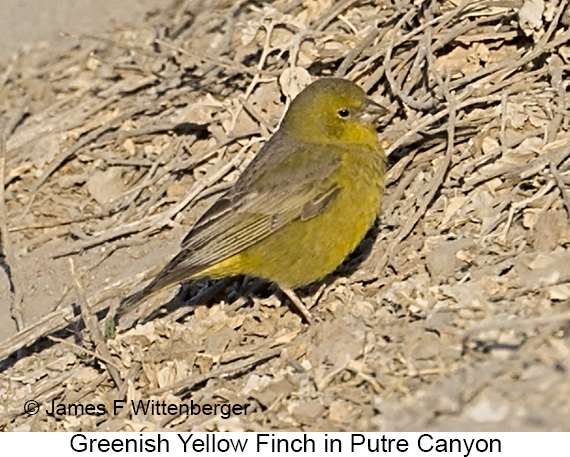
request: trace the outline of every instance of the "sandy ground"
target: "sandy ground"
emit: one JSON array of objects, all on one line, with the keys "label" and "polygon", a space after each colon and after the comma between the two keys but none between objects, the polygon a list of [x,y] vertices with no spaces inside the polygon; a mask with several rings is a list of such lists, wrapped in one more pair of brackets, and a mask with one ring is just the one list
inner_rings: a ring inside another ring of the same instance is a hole
[{"label": "sandy ground", "polygon": [[146,16],[154,11],[166,2],[155,0],[129,0],[123,1],[103,0],[95,2],[84,0],[61,0],[49,2],[38,0],[0,0],[0,7],[2,13],[0,17],[0,62],[4,62],[24,48],[29,48],[37,46],[68,47],[77,41],[77,37],[83,34],[100,34],[104,32],[108,32],[127,25],[141,23]]},{"label": "sandy ground", "polygon": [[[48,3],[34,0],[1,0],[0,5],[2,12],[0,19],[0,39],[2,43],[0,50],[0,62],[9,67],[11,60],[17,59],[18,53],[32,52],[41,54],[42,49],[71,49],[79,44],[81,36],[92,34],[99,35],[119,29],[126,28],[143,23],[144,19],[158,11],[158,7],[166,3],[155,0],[130,0],[123,2],[108,0],[97,2],[66,0]],[[16,328],[13,321],[5,319],[0,324],[0,339],[5,340],[15,333]],[[0,303],[3,312],[9,312],[6,308],[8,302],[7,283],[2,283]],[[45,308],[40,305],[37,313],[42,314]]]},{"label": "sandy ground", "polygon": [[[0,285],[0,379],[0,427],[5,430],[567,430],[570,422],[570,196],[570,125],[567,79],[570,37],[567,2],[526,2],[520,7],[474,2],[462,7],[451,1],[419,9],[416,3],[307,1],[293,2],[178,2],[150,16],[141,5],[137,23],[112,14],[80,41],[49,43],[57,26],[36,39],[49,40],[0,63],[0,118],[5,138],[0,163],[5,170],[0,198],[2,246]],[[378,223],[357,250],[332,276],[299,292],[318,320],[307,326],[274,286],[252,278],[194,282],[156,297],[135,310],[116,310],[121,298],[158,271],[177,252],[180,241],[196,219],[242,171],[277,124],[290,98],[311,80],[333,74],[354,80],[390,111],[377,131],[390,156],[387,189]],[[163,416],[125,408],[119,415],[111,412],[115,401],[249,405],[248,413],[231,417],[177,414]],[[45,414],[54,405],[97,405],[104,414]],[[28,400],[39,402],[37,415],[23,410]],[[108,328],[114,315],[117,329]]]}]

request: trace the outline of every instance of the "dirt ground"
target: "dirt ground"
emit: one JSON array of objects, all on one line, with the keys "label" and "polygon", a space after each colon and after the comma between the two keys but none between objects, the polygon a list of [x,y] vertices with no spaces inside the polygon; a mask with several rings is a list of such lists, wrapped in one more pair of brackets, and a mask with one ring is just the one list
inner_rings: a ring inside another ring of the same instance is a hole
[{"label": "dirt ground", "polygon": [[152,15],[165,2],[158,0],[125,0],[118,2],[114,0],[100,0],[96,2],[69,0],[62,0],[47,3],[42,0],[0,0],[0,6],[2,10],[0,17],[0,62],[6,62],[14,55],[23,50],[28,51],[32,48],[44,47],[67,48],[76,44],[79,35],[108,32],[142,22],[148,15]]},{"label": "dirt ground", "polygon": [[[566,430],[570,430],[570,118],[567,105],[570,52],[570,12],[567,1],[526,0],[518,3],[475,1],[418,2],[309,0],[261,2],[244,0],[208,2],[176,1],[137,24],[83,36],[66,46],[32,46],[0,66],[0,236],[0,311],[0,429],[12,431],[156,431],[160,430],[255,431]],[[310,80],[335,75],[353,80],[390,111],[377,130],[390,158],[387,189],[378,223],[355,253],[330,278],[299,291],[318,322],[306,325],[275,286],[251,278],[199,281],[157,296],[136,310],[117,309],[120,300],[142,281],[150,279],[178,251],[180,240],[203,211],[234,181],[278,124],[288,103]],[[249,406],[245,414],[159,414],[129,407],[113,412],[113,402]],[[39,412],[29,410],[30,400],[38,401]],[[116,312],[117,328],[108,326]]]}]

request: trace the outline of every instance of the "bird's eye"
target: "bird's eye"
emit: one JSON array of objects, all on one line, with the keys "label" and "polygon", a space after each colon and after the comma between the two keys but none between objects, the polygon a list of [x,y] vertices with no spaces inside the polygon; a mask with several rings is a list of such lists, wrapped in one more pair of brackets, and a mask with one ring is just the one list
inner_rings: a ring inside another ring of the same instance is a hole
[{"label": "bird's eye", "polygon": [[338,112],[339,116],[342,118],[346,118],[350,115],[349,110],[345,109],[340,109]]}]

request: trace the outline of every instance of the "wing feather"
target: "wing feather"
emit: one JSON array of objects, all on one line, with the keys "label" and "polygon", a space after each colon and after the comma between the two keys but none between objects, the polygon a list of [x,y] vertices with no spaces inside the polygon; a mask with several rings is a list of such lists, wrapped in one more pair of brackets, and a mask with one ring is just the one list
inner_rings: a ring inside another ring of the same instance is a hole
[{"label": "wing feather", "polygon": [[332,174],[340,165],[343,151],[335,146],[300,143],[277,132],[261,150],[232,188],[203,215],[182,242],[182,250],[145,289],[146,295],[151,294],[196,275],[200,272],[244,250],[297,219],[307,220],[321,213],[334,200],[339,190]]}]

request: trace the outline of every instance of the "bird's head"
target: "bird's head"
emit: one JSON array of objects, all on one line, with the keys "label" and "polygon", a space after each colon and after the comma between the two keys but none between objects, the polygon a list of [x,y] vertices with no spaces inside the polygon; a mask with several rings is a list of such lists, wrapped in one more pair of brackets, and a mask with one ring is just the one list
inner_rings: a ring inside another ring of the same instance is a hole
[{"label": "bird's head", "polygon": [[338,78],[324,78],[314,82],[305,88],[292,102],[283,120],[280,128],[299,139],[311,142],[340,144],[347,143],[376,143],[375,121],[386,112],[384,108],[367,98],[365,92],[353,82]]}]

